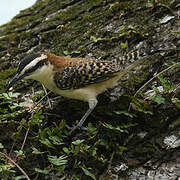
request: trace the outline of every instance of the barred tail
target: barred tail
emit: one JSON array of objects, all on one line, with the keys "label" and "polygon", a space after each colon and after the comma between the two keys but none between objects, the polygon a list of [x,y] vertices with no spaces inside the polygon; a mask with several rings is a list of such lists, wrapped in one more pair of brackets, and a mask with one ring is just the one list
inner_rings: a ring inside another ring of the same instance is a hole
[{"label": "barred tail", "polygon": [[119,63],[123,65],[124,64],[132,63],[132,62],[136,61],[136,60],[141,58],[147,55],[146,54],[146,53],[141,50],[134,50],[136,51],[132,51],[124,55],[119,57]]}]

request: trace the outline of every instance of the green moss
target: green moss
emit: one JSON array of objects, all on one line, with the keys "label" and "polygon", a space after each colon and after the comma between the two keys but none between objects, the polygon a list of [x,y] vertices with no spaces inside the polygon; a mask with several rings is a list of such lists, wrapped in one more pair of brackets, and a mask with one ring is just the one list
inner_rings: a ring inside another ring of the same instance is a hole
[{"label": "green moss", "polygon": [[87,22],[88,20],[88,22],[92,20],[93,18],[92,13],[87,13],[83,15],[82,20],[83,22]]},{"label": "green moss", "polygon": [[[1,41],[0,46],[0,51],[3,51],[6,50],[7,46],[6,48],[7,44],[8,43]],[[0,53],[1,53],[2,52],[0,52]]]},{"label": "green moss", "polygon": [[137,147],[136,149],[136,153],[141,154],[141,155],[144,154],[149,154],[150,152],[150,154],[155,152],[157,149],[152,145],[154,144],[148,144],[144,145],[144,147]]},{"label": "green moss", "polygon": [[[66,21],[70,21],[72,19],[76,18],[82,11],[82,9],[80,5],[73,5],[75,6],[71,7],[67,10],[63,11],[55,16],[48,21],[53,21],[58,20],[63,21],[65,23]],[[74,10],[75,9],[77,10]]]},{"label": "green moss", "polygon": [[0,73],[0,77],[2,77],[0,79],[5,80],[9,79],[7,78],[9,77],[13,75],[14,75],[15,71],[16,73],[17,68],[10,68]]},{"label": "green moss", "polygon": [[139,73],[138,71],[137,73],[133,75],[133,76],[129,78],[126,84],[126,87],[130,89],[134,89],[132,88],[139,86],[139,84],[141,84],[145,82],[146,81],[149,74],[148,72],[141,72]]},{"label": "green moss", "polygon": [[158,2],[159,4],[170,5],[170,3],[173,1],[171,0],[159,0]]},{"label": "green moss", "polygon": [[87,0],[87,7],[90,8],[91,6],[91,8],[95,6],[99,6],[103,4],[104,2],[104,0]]},{"label": "green moss", "polygon": [[0,93],[5,92],[6,85],[8,78],[14,75],[17,69],[15,68],[10,68],[4,71],[0,72],[0,80],[1,78],[0,85]]}]

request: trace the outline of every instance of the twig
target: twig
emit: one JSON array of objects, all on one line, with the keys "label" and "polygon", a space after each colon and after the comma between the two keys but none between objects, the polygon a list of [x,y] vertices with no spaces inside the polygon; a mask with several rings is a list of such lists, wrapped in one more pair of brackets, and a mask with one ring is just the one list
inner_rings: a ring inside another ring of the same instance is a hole
[{"label": "twig", "polygon": [[115,152],[113,151],[111,155],[111,158],[110,158],[107,171],[109,171],[111,168],[112,162]]},{"label": "twig", "polygon": [[158,8],[158,6],[167,8],[171,13],[172,14],[175,16],[176,16],[178,15],[174,13],[172,9],[168,6],[164,4],[160,3],[158,3],[157,6]]},{"label": "twig", "polygon": [[177,85],[175,89],[171,92],[177,92],[175,91],[179,88],[177,87],[180,87],[180,83],[178,84]]},{"label": "twig", "polygon": [[44,96],[35,104],[30,112],[33,112],[34,108],[45,98],[52,92],[50,91]]},{"label": "twig", "polygon": [[47,113],[45,111],[44,115],[53,116],[58,118],[62,118],[63,117],[57,114],[49,113]]},{"label": "twig", "polygon": [[30,129],[30,127],[28,127],[28,128],[25,135],[22,146],[21,145],[21,150],[22,152],[24,147],[28,134],[28,133]]},{"label": "twig", "polygon": [[34,87],[32,87],[32,96],[36,95],[35,94]]},{"label": "twig", "polygon": [[174,64],[171,66],[170,66],[159,73],[157,74],[148,81],[140,88],[139,89],[135,94],[134,96],[135,96],[148,84],[157,77],[170,69],[176,65],[180,64],[180,62],[175,64]]},{"label": "twig", "polygon": [[[46,87],[45,89],[44,85],[42,85],[46,95],[44,96],[35,104],[30,112],[31,112],[31,116],[30,119],[31,119],[34,113],[33,109],[34,111],[34,109],[45,97],[48,97],[48,96],[51,92],[50,90],[47,94]],[[25,135],[21,148],[22,152],[24,147],[24,146],[29,132],[30,128],[29,126],[28,128]],[[50,108],[52,108],[49,98],[47,98],[48,100],[48,101]],[[34,95],[34,88],[32,90]]]},{"label": "twig", "polygon": [[47,95],[47,99],[50,109],[52,109],[52,105],[50,100],[47,94],[47,91],[44,85],[42,84],[43,89],[46,95]]},{"label": "twig", "polygon": [[15,165],[22,173],[26,178],[27,180],[31,180],[30,179],[26,173],[17,163],[4,153],[0,152],[0,154],[4,156],[5,157]]},{"label": "twig", "polygon": [[13,140],[13,145],[11,147],[9,154],[10,157],[11,155],[11,154],[15,145],[15,144],[17,140],[17,135],[14,141]]},{"label": "twig", "polygon": [[[138,89],[134,95],[135,98],[137,94],[143,89],[151,82],[160,75],[172,68],[177,65],[180,64],[180,62],[177,63],[172,65],[160,72],[154,76],[149,80],[142,86]],[[131,106],[131,105],[130,103],[128,110],[129,113]]]}]

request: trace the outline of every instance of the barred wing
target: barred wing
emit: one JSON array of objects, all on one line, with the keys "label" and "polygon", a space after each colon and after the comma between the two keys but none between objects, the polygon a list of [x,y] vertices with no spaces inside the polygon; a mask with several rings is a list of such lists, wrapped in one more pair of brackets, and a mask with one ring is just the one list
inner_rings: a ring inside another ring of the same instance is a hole
[{"label": "barred wing", "polygon": [[82,88],[82,87],[95,83],[101,82],[109,79],[115,76],[115,73],[119,71],[116,65],[116,63],[109,61],[102,61],[92,60],[90,61],[81,61],[76,64],[73,66],[69,66],[65,68],[64,69],[62,73],[57,72],[55,76],[55,81],[57,85],[58,88],[62,90],[66,90]]}]

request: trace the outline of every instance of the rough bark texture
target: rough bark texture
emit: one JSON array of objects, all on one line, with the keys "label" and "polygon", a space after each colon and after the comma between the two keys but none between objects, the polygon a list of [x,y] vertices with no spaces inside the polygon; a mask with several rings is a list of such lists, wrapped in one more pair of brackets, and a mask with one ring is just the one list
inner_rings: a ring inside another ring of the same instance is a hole
[{"label": "rough bark texture", "polygon": [[[96,138],[109,140],[108,142],[112,141],[112,149],[107,149],[105,150],[110,152],[105,154],[108,161],[103,167],[99,164],[89,165],[98,179],[176,179],[180,178],[180,153],[179,148],[180,142],[179,138],[180,134],[179,104],[179,90],[178,86],[180,74],[177,66],[165,72],[166,77],[175,87],[173,92],[164,95],[166,103],[160,104],[152,103],[147,105],[153,113],[153,115],[143,113],[131,108],[131,112],[135,111],[136,117],[132,120],[138,125],[130,128],[129,134],[122,134],[117,142],[116,137],[111,137],[111,133],[106,133],[105,127],[101,124],[106,123],[116,125],[116,121],[122,118],[115,115],[110,115],[104,112],[111,112],[119,110],[127,110],[132,97],[140,87],[158,73],[167,68],[167,64],[175,63],[179,62],[179,11],[180,5],[177,0],[148,1],[144,0],[125,1],[105,0],[45,0],[43,1],[37,1],[32,7],[22,11],[17,15],[8,23],[0,27],[0,93],[5,92],[5,86],[7,82],[14,74],[17,65],[20,59],[29,53],[43,51],[49,51],[57,55],[77,57],[84,57],[108,60],[118,59],[120,57],[130,51],[139,50],[143,51],[146,56],[141,58],[132,70],[123,77],[118,87],[104,94],[99,97],[99,104],[90,118],[87,123],[92,122],[94,126],[99,127],[99,132]],[[59,114],[58,117],[47,115],[44,121],[46,126],[61,119],[65,119],[69,125],[75,122],[76,119],[80,119],[87,107],[84,107],[84,103],[73,100],[62,99],[53,103],[53,110],[45,110],[49,112]],[[0,142],[5,142],[7,151],[10,151],[7,147],[12,145],[8,135],[11,130],[11,124],[7,125],[0,124],[1,134]],[[40,85],[35,84],[31,83],[19,83],[14,89],[24,94],[31,92],[31,85],[39,89]],[[143,94],[154,87],[161,86],[159,80],[155,78],[142,90]],[[116,147],[124,146],[127,148],[120,153],[112,150]],[[135,62],[123,62],[124,68]],[[82,174],[73,169],[71,174]],[[73,139],[77,139],[83,135],[79,133]],[[79,179],[86,179],[86,175],[81,175]],[[173,97],[176,101],[176,103],[171,102]],[[65,177],[70,179],[70,174]]]}]

